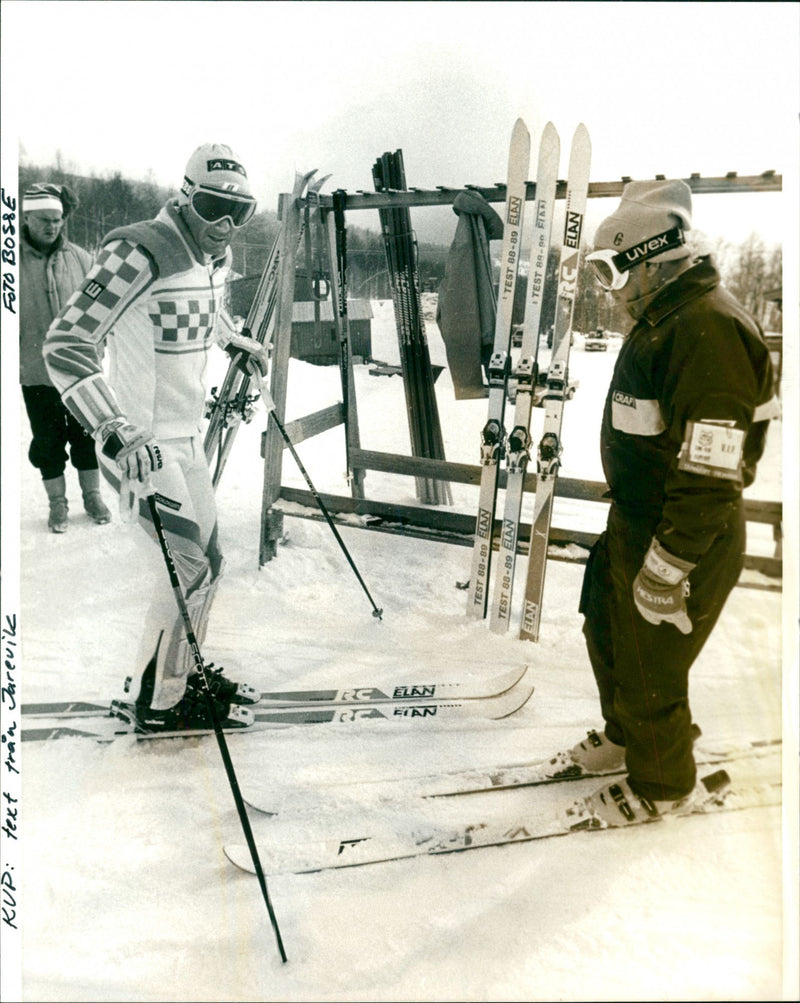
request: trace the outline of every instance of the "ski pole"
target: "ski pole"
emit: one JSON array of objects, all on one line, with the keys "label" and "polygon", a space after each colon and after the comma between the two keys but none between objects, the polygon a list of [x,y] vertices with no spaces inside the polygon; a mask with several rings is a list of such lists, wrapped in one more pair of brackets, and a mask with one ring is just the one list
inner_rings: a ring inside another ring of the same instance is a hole
[{"label": "ski pole", "polygon": [[342,538],[321,497],[312,482],[284,426],[275,413],[275,405],[264,381],[259,375],[255,377],[263,401],[278,430],[285,442],[289,450],[346,558],[373,608],[373,616],[382,621],[383,609],[377,607]]},{"label": "ski pole", "polygon": [[287,959],[277,921],[270,898],[265,877],[228,747],[209,685],[202,655],[194,631],[175,565],[166,537],[156,500],[162,498],[150,487],[147,499],[152,519],[165,561],[174,595],[183,621],[186,635],[204,691],[218,744],[243,830],[276,939],[281,960],[285,963]]}]

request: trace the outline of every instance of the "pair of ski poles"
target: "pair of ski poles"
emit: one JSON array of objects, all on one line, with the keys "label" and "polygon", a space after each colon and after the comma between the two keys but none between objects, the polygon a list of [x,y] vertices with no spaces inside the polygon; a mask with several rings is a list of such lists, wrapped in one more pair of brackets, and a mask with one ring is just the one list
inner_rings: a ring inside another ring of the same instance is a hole
[{"label": "pair of ski poles", "polygon": [[[277,919],[269,893],[264,872],[228,746],[208,679],[204,661],[194,629],[158,508],[158,501],[169,501],[158,494],[148,480],[137,494],[145,494],[150,514],[164,559],[173,592],[180,614],[189,646],[208,706],[214,732],[249,851],[274,934],[281,961],[285,963],[287,959]],[[373,608],[373,616],[381,619],[383,611],[376,606],[324,503],[319,495],[297,453],[284,426],[275,413],[274,404],[263,379],[257,376],[256,378],[263,401],[308,485]],[[127,492],[123,487],[122,496]]]}]

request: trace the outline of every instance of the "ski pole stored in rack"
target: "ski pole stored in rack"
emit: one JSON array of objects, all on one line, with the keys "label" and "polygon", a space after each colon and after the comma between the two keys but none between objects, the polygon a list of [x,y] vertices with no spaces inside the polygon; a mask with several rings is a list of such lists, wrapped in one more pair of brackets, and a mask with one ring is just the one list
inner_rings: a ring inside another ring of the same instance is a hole
[{"label": "ski pole stored in rack", "polygon": [[[379,212],[392,291],[413,456],[444,460],[445,456],[420,294],[417,245],[408,209],[390,209]],[[373,165],[373,180],[376,191],[405,190],[406,184],[402,150],[384,154]],[[448,482],[416,478],[417,494],[421,501],[428,504],[452,504],[452,494]]]}]

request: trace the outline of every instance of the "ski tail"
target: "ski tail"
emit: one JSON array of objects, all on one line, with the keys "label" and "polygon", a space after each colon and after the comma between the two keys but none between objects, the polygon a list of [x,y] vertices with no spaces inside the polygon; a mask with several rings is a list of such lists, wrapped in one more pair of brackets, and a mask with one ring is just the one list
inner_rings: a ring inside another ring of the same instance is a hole
[{"label": "ski tail", "polygon": [[568,386],[568,366],[574,307],[580,263],[581,246],[588,191],[591,156],[591,141],[586,127],[581,123],[574,134],[569,163],[563,240],[559,266],[558,289],[552,351],[544,398],[545,414],[542,436],[538,448],[535,497],[520,638],[538,641],[548,545],[555,487],[562,449],[561,436],[564,403]]},{"label": "ski tail", "polygon": [[515,123],[510,144],[501,264],[492,356],[489,365],[489,402],[487,422],[482,432],[481,455],[481,480],[466,613],[473,618],[485,618],[488,606],[488,590],[492,552],[493,529],[497,495],[498,471],[504,437],[503,423],[508,379],[512,316],[522,236],[530,155],[530,135],[521,117]]},{"label": "ski tail", "polygon": [[520,356],[515,372],[517,383],[514,424],[505,447],[507,476],[504,511],[498,556],[498,572],[495,578],[490,624],[493,632],[502,633],[509,629],[524,483],[529,457],[531,415],[538,374],[537,359],[543,321],[542,310],[553,219],[560,152],[560,139],[552,123],[548,122],[543,132],[539,149],[536,183],[532,249]]}]

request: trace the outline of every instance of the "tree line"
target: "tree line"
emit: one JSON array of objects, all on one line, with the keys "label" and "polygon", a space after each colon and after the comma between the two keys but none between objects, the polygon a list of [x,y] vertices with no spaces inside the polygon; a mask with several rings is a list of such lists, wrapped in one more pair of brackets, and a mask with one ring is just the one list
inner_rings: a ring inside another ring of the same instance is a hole
[{"label": "tree line", "polygon": [[[84,176],[64,168],[59,158],[54,166],[26,164],[19,166],[19,192],[35,182],[47,181],[69,185],[81,202],[68,220],[68,238],[94,254],[110,229],[155,216],[167,200],[178,192],[148,181],[126,179],[119,171],[108,177]],[[782,247],[767,247],[755,232],[739,245],[719,240],[710,248],[727,288],[768,331],[781,332]],[[347,278],[349,295],[354,298],[387,299],[391,294],[383,237],[379,232],[347,224]],[[280,228],[276,212],[262,208],[244,229],[235,231],[232,242],[233,270],[238,276],[252,278],[260,275]],[[595,282],[589,269],[580,269],[574,315],[574,329],[583,332],[602,327],[608,330],[625,331],[629,325],[626,313]],[[418,246],[418,270],[422,290],[436,291],[444,276],[449,246],[422,242]],[[543,312],[546,319],[554,316],[556,280],[560,247],[551,247]],[[326,272],[325,264],[300,247],[297,267],[308,274]],[[514,313],[516,322],[523,319],[527,277],[520,275]]]}]

